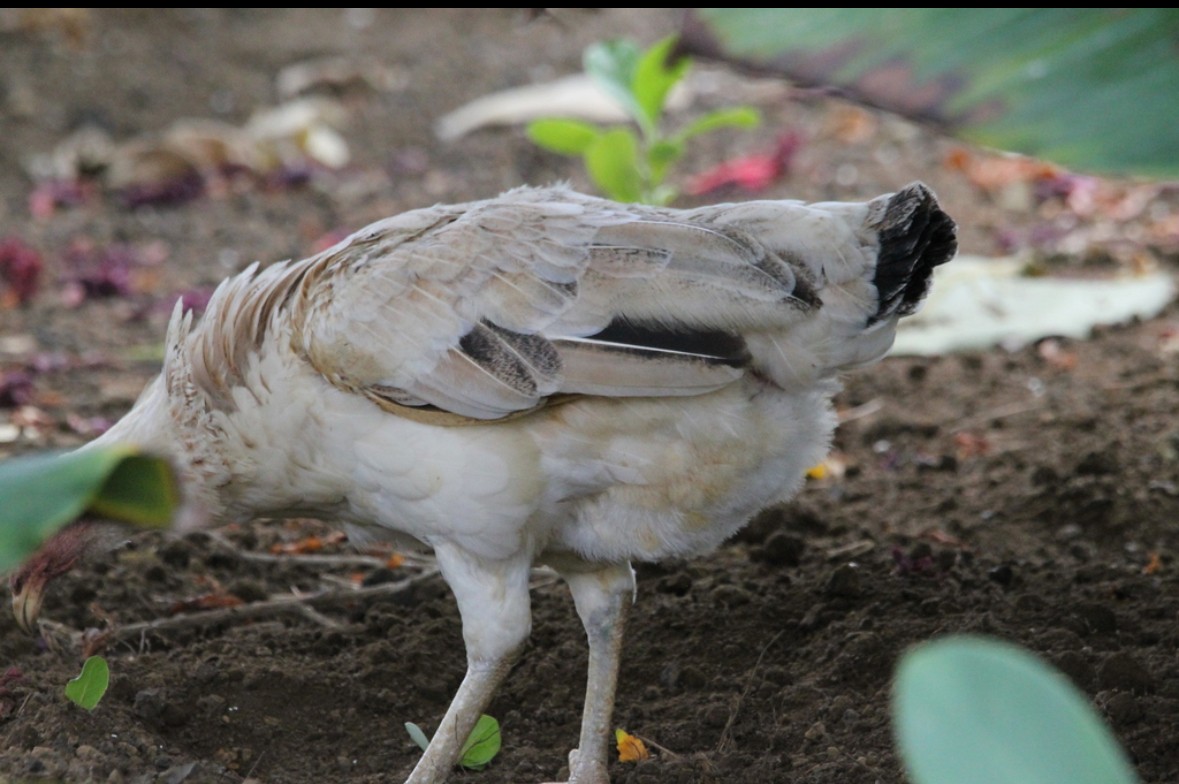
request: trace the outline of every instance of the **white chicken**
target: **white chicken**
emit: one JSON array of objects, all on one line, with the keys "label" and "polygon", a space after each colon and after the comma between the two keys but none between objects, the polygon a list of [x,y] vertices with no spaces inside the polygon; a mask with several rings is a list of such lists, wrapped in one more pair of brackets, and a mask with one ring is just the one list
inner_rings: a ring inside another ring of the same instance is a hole
[{"label": "white chicken", "polygon": [[[125,417],[94,443],[127,442],[172,457],[185,483],[189,506],[207,524],[300,514],[382,529],[431,547],[460,609],[469,668],[408,784],[443,782],[456,763],[461,745],[520,651],[530,631],[529,571],[534,562],[548,563],[567,580],[589,640],[588,682],[579,745],[570,756],[570,783],[607,784],[607,752],[624,619],[635,588],[630,561],[706,554],[762,508],[796,493],[807,469],[825,456],[836,421],[830,402],[839,372],[877,360],[889,349],[898,319],[916,309],[927,290],[932,270],[956,252],[955,227],[926,186],[915,184],[865,203],[762,201],[679,210],[613,203],[559,187],[515,189],[491,200],[417,210],[375,223],[311,259],[247,269],[221,284],[199,324],[177,305],[168,328],[164,369]],[[70,529],[12,577],[14,608],[26,627],[36,618],[46,580],[107,540],[98,525]]]}]

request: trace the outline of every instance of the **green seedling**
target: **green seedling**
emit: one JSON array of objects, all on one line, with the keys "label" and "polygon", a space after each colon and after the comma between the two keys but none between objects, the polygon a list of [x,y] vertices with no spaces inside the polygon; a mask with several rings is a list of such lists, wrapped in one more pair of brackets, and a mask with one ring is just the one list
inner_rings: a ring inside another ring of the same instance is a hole
[{"label": "green seedling", "polygon": [[[490,763],[500,750],[502,742],[498,720],[483,713],[462,747],[459,765],[468,770],[480,770]],[[420,727],[413,722],[406,722],[405,727],[412,740],[425,752],[430,741]]]},{"label": "green seedling", "polygon": [[1137,779],[1123,751],[1084,696],[1064,676],[1027,651],[1011,644],[978,637],[958,636],[918,646],[903,656],[895,678],[892,703],[894,731],[909,780],[917,784],[991,784],[995,782],[1021,782],[1025,784],[1137,784]]},{"label": "green seedling", "polygon": [[86,710],[91,711],[98,705],[108,688],[110,677],[109,668],[105,659],[100,656],[90,656],[84,663],[80,674],[68,682],[65,687],[65,694],[68,699]]},{"label": "green seedling", "polygon": [[666,100],[671,91],[688,73],[692,62],[686,57],[671,57],[676,40],[673,35],[660,41],[644,52],[633,42],[623,40],[594,44],[584,54],[584,69],[605,92],[619,102],[638,128],[638,133],[631,127],[604,127],[573,119],[543,119],[531,123],[527,130],[529,137],[541,147],[566,155],[582,157],[589,175],[599,189],[609,197],[618,201],[666,205],[676,197],[677,190],[665,182],[670,169],[684,154],[688,140],[696,136],[727,127],[754,127],[761,121],[757,111],[746,106],[719,110],[706,114],[673,134],[663,129]]}]

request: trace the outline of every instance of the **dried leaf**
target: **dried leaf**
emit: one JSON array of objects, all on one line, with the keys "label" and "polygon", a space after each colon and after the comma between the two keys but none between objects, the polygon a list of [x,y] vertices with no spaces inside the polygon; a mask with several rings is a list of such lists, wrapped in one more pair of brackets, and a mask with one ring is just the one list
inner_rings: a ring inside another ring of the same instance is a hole
[{"label": "dried leaf", "polygon": [[308,94],[323,94],[337,96],[359,92],[387,92],[397,89],[408,82],[408,74],[375,61],[357,62],[345,57],[329,56],[293,63],[280,70],[275,80],[278,93],[285,101]]},{"label": "dried leaf", "polygon": [[95,183],[78,180],[51,179],[38,183],[28,196],[28,209],[33,218],[43,221],[53,217],[59,208],[79,206],[91,200],[96,194]]},{"label": "dried leaf", "polygon": [[135,140],[119,148],[106,175],[106,183],[117,192],[124,206],[132,208],[149,205],[174,206],[193,200],[204,193],[204,179],[198,166],[184,154],[156,138],[149,137]]},{"label": "dried leaf", "polygon": [[280,555],[294,555],[314,553],[321,551],[327,546],[343,543],[348,538],[344,532],[333,532],[325,536],[312,535],[293,542],[277,543],[270,548],[271,554]]},{"label": "dried leaf", "polygon": [[278,106],[256,111],[245,126],[245,132],[258,151],[261,169],[275,170],[307,164],[308,158],[333,169],[343,165],[351,158],[347,144],[337,131],[346,121],[347,113],[339,103],[321,98],[305,98],[289,101]]},{"label": "dried leaf", "polygon": [[638,762],[650,758],[650,753],[643,741],[637,737],[628,733],[622,729],[615,729],[615,736],[620,762]]},{"label": "dried leaf", "polygon": [[988,454],[992,448],[990,440],[983,434],[966,431],[960,431],[954,434],[953,438],[958,458],[962,460]]},{"label": "dried leaf", "polygon": [[205,177],[225,175],[257,168],[258,156],[252,140],[244,130],[219,120],[205,119],[177,120],[165,133],[161,144],[186,160]]},{"label": "dried leaf", "polygon": [[[439,119],[435,125],[435,133],[442,141],[453,141],[481,127],[522,124],[542,118],[565,117],[605,123],[624,122],[629,116],[615,98],[609,95],[587,74],[577,74],[560,78],[550,82],[509,89],[480,97],[456,109]],[[691,103],[692,95],[686,82],[681,82],[669,97],[667,109],[679,110]]]},{"label": "dried leaf", "polygon": [[88,299],[125,297],[142,291],[143,281],[138,274],[145,262],[138,249],[129,245],[117,244],[102,246],[85,239],[75,239],[65,252],[65,264],[73,271],[63,291],[63,297],[68,304],[75,306]]},{"label": "dried leaf", "polygon": [[861,107],[850,105],[837,105],[832,110],[825,124],[825,135],[836,139],[846,145],[858,145],[869,141],[877,135],[879,124],[876,115]]},{"label": "dried leaf", "polygon": [[1160,553],[1156,551],[1151,551],[1148,556],[1148,561],[1144,566],[1142,572],[1146,575],[1154,575],[1162,571],[1163,565]]},{"label": "dried leaf", "polygon": [[929,529],[921,533],[922,538],[932,541],[939,544],[962,549],[966,548],[966,544],[960,539],[940,529]]},{"label": "dried leaf", "polygon": [[109,628],[102,630],[94,628],[88,628],[84,630],[82,637],[82,654],[87,657],[100,655],[110,644],[113,638],[113,628]]},{"label": "dried leaf", "polygon": [[1031,158],[1009,154],[1000,155],[978,154],[963,148],[956,148],[946,156],[945,165],[947,169],[961,171],[976,187],[988,192],[998,191],[1013,184],[1026,184],[1044,180],[1057,180],[1065,171],[1055,165]]},{"label": "dried leaf", "polygon": [[810,479],[816,480],[831,479],[838,480],[845,476],[847,469],[847,462],[845,457],[839,453],[831,452],[821,462],[808,470],[806,476]]}]

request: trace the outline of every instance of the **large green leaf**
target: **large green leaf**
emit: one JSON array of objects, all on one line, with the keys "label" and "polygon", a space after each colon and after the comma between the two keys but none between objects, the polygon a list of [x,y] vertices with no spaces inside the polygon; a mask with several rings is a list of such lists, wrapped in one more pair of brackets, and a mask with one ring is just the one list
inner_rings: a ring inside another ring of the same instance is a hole
[{"label": "large green leaf", "polygon": [[1122,751],[1085,698],[1060,674],[1026,651],[1008,643],[976,637],[953,637],[920,646],[905,654],[898,669],[893,696],[894,727],[905,764],[913,784],[993,784],[997,782],[1018,782],[1022,784],[1132,784],[1137,780]]},{"label": "large green leaf", "polygon": [[12,459],[0,463],[0,572],[20,563],[58,530],[86,512],[108,519],[127,522],[144,527],[163,527],[169,522],[178,503],[179,493],[175,476],[166,460],[137,452],[134,448],[120,445],[63,453],[52,453]]},{"label": "large green leaf", "polygon": [[970,141],[1041,157],[1081,170],[1179,176],[1179,155],[1174,154],[1179,120],[1179,10],[1166,8],[964,9],[770,9],[740,8],[736,9],[698,9],[687,21],[681,43],[689,51],[775,71],[806,85],[838,85],[860,100],[940,125]]}]

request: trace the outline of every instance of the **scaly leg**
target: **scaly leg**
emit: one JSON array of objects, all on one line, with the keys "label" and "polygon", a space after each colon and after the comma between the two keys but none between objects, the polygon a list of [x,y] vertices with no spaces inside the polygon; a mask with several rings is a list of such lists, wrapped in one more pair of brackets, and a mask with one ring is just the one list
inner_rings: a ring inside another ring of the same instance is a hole
[{"label": "scaly leg", "polygon": [[455,595],[462,620],[468,663],[467,672],[446,713],[423,755],[407,779],[406,784],[440,784],[445,781],[458,761],[462,745],[521,651],[530,631],[530,601],[528,587],[530,560],[522,557],[506,561],[494,562],[482,560],[452,546],[440,545],[435,550],[440,570]]},{"label": "scaly leg", "polygon": [[570,784],[609,784],[607,769],[608,750],[626,612],[633,600],[634,574],[629,564],[617,564],[590,572],[562,572],[570,587],[578,614],[586,630],[589,647],[589,659],[586,695],[578,749],[570,753]]}]

